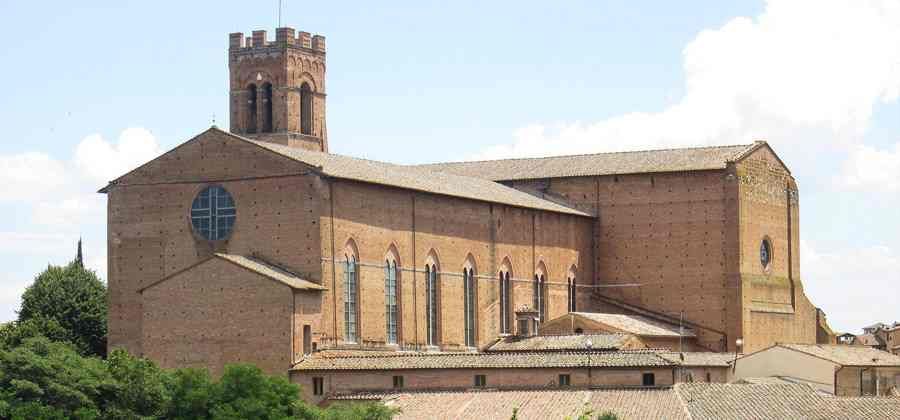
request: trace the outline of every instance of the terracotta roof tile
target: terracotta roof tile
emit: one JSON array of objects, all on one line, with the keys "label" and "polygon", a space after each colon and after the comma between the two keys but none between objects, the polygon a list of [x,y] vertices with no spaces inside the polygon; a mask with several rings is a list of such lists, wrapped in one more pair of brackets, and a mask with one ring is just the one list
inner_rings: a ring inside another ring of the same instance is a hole
[{"label": "terracotta roof tile", "polygon": [[894,355],[888,352],[865,346],[860,346],[829,344],[777,344],[780,346],[808,354],[846,366],[896,366],[900,367],[900,356]]},{"label": "terracotta roof tile", "polygon": [[244,138],[230,133],[225,134],[249,142],[281,155],[314,167],[325,175],[331,177],[396,187],[424,192],[514,206],[589,217],[593,215],[553,201],[546,200],[501,184],[480,178],[434,171],[427,168],[401,165],[308,150]]},{"label": "terracotta roof tile", "polygon": [[487,351],[548,351],[571,350],[586,350],[589,339],[593,350],[617,350],[622,348],[632,336],[624,334],[587,334],[585,335],[561,335],[555,336],[551,335],[527,337],[508,337],[499,341],[490,347]]},{"label": "terracotta roof tile", "polygon": [[[579,316],[639,336],[670,337],[679,337],[679,326],[670,324],[639,315],[603,313],[583,312],[574,312],[570,315]],[[684,336],[689,336],[693,337],[695,334],[691,328],[684,327]]]},{"label": "terracotta roof tile", "polygon": [[582,389],[578,390],[532,390],[498,391],[484,390],[436,392],[415,392],[376,394],[362,394],[335,397],[334,400],[382,400],[389,406],[402,410],[395,419],[438,419],[477,420],[510,418],[515,408],[517,412],[518,419],[555,419],[574,418],[586,407],[592,409],[596,415],[606,412],[613,412],[623,419],[634,420],[684,420],[689,419],[672,389]]},{"label": "terracotta roof tile", "polygon": [[314,354],[303,359],[294,365],[293,370],[313,371],[320,370],[386,370],[409,369],[475,369],[484,368],[585,367],[589,365],[593,367],[661,367],[676,365],[651,351],[577,352],[562,352],[513,352],[479,353],[458,353],[398,352],[394,355],[353,356],[343,357],[320,357]]},{"label": "terracotta roof tile", "polygon": [[721,146],[594,154],[465,162],[441,163],[422,165],[417,167],[439,171],[477,177],[494,181],[604,175],[724,169],[728,163],[747,153],[760,143],[743,145]]},{"label": "terracotta roof tile", "polygon": [[685,366],[727,367],[731,365],[735,357],[735,353],[700,352],[660,352],[660,356],[677,364]]},{"label": "terracotta roof tile", "polygon": [[215,256],[233,263],[263,276],[282,283],[292,288],[300,290],[328,290],[320,285],[304,279],[295,274],[255,258],[240,255],[216,253]]},{"label": "terracotta roof tile", "polygon": [[817,392],[810,386],[803,384],[717,384],[683,383],[675,385],[675,390],[693,420],[747,420],[770,419],[833,419],[837,418],[894,419],[900,418],[900,400],[892,398],[851,398],[826,396]]}]

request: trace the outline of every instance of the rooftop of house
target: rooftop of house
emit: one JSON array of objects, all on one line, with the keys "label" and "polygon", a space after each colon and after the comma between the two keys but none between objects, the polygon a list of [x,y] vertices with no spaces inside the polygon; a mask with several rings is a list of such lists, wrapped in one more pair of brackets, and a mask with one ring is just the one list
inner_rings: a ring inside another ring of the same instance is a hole
[{"label": "rooftop of house", "polygon": [[365,393],[333,396],[329,401],[381,401],[390,407],[401,409],[396,419],[436,418],[436,412],[445,418],[481,420],[487,418],[509,418],[516,408],[518,418],[575,418],[585,409],[593,410],[595,416],[608,411],[624,419],[754,420],[761,419],[794,419],[821,420],[838,418],[867,419],[900,419],[900,398],[856,398],[825,396],[806,384],[774,383],[733,384],[681,383],[669,388],[614,388],[580,389],[423,391]]},{"label": "rooftop of house", "polygon": [[779,346],[814,356],[844,366],[869,366],[900,367],[900,356],[894,355],[888,352],[876,349],[866,346],[854,346],[830,344],[776,344]]},{"label": "rooftop of house", "polygon": [[696,335],[691,328],[683,327],[683,335],[678,325],[674,325],[657,320],[641,315],[585,312],[571,312],[570,316],[582,317],[589,320],[606,325],[621,331],[639,336],[652,337],[672,337],[687,336],[692,337]]},{"label": "rooftop of house", "polygon": [[477,177],[494,181],[502,181],[568,177],[690,171],[724,169],[728,163],[736,161],[766,143],[756,142],[752,144],[621,152],[497,160],[427,164],[416,167],[444,172]]},{"label": "rooftop of house", "polygon": [[460,420],[509,419],[516,408],[518,419],[552,419],[577,418],[583,408],[592,407],[597,414],[607,411],[615,412],[620,418],[632,420],[685,420],[689,418],[682,408],[677,396],[671,389],[591,389],[554,390],[506,390],[502,391],[486,390],[404,392],[398,393],[376,393],[335,396],[332,401],[363,400],[383,401],[387,405],[401,410],[394,419],[450,418]]},{"label": "rooftop of house", "polygon": [[635,351],[609,351],[605,352],[571,351],[545,352],[536,351],[467,353],[463,352],[397,352],[391,355],[381,351],[371,355],[358,353],[341,357],[330,356],[322,357],[315,353],[302,359],[291,368],[296,371],[373,370],[427,369],[471,369],[496,368],[583,368],[588,366],[598,368],[666,367],[675,366],[673,362],[661,356],[655,351],[633,350]]},{"label": "rooftop of house", "polygon": [[503,338],[489,348],[488,351],[536,351],[587,350],[589,341],[593,350],[618,350],[626,346],[634,337],[627,334],[586,334],[584,335],[542,335],[527,337],[512,336]]}]

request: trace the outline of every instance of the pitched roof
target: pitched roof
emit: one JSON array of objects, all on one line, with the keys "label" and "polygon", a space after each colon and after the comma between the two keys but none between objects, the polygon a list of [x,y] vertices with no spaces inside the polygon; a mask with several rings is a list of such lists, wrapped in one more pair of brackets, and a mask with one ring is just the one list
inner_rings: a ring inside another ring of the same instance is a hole
[{"label": "pitched roof", "polygon": [[857,335],[854,341],[854,344],[858,344],[864,346],[879,346],[885,344],[883,340],[880,336],[869,333]]},{"label": "pitched roof", "polygon": [[659,352],[660,356],[677,364],[684,366],[724,367],[730,367],[735,357],[735,353],[700,352]]},{"label": "pitched roof", "polygon": [[803,384],[752,384],[680,383],[673,388],[693,420],[707,420],[806,419],[863,418],[895,419],[900,417],[900,400],[892,398],[851,398],[826,396],[817,392],[810,386]]},{"label": "pitched roof", "polygon": [[441,163],[422,165],[417,167],[439,171],[483,178],[496,181],[603,175],[669,172],[724,169],[728,163],[738,160],[765,143],[757,142],[752,144],[624,152],[497,160],[465,162]]},{"label": "pitched roof", "polygon": [[325,287],[302,278],[297,275],[286,270],[253,257],[232,254],[216,253],[215,256],[235,264],[239,266],[263,276],[284,284],[294,289],[301,290],[328,290]]},{"label": "pitched roof", "polygon": [[387,370],[410,369],[467,369],[490,368],[527,368],[588,367],[659,367],[674,366],[673,363],[659,356],[655,352],[641,351],[618,351],[614,352],[507,352],[485,353],[440,353],[418,352],[399,352],[395,355],[354,356],[342,357],[319,357],[314,354],[303,359],[294,365],[292,370],[314,371],[327,370]]},{"label": "pitched roof", "polygon": [[265,149],[313,167],[319,172],[330,177],[383,185],[436,194],[520,207],[588,217],[592,215],[557,202],[546,200],[501,184],[474,177],[434,171],[427,168],[401,165],[333,154],[312,151],[268,142],[249,139],[232,134],[225,133],[235,138],[255,144]]},{"label": "pitched roof", "polygon": [[900,356],[894,355],[888,352],[876,349],[866,346],[860,346],[829,344],[777,344],[779,346],[797,351],[821,358],[845,366],[895,366],[900,367]]},{"label": "pitched roof", "polygon": [[528,337],[507,337],[499,341],[490,347],[487,351],[549,351],[572,350],[587,350],[587,340],[591,340],[591,348],[595,350],[619,350],[634,336],[623,334],[587,334],[585,335],[543,335]]},{"label": "pitched roof", "polygon": [[614,412],[619,418],[633,420],[684,420],[689,419],[673,389],[579,389],[575,390],[504,390],[433,391],[350,395],[333,397],[332,400],[382,400],[387,406],[401,409],[394,419],[450,419],[465,420],[504,419],[511,417],[513,410],[517,408],[517,417],[523,419],[552,419],[575,418],[587,407],[594,410],[595,415],[607,412]]},{"label": "pitched roof", "polygon": [[[582,317],[595,322],[604,324],[616,329],[639,336],[666,337],[679,337],[679,327],[641,315],[602,313],[585,312],[572,312],[570,315]],[[691,328],[684,327],[684,336],[696,336]]]}]

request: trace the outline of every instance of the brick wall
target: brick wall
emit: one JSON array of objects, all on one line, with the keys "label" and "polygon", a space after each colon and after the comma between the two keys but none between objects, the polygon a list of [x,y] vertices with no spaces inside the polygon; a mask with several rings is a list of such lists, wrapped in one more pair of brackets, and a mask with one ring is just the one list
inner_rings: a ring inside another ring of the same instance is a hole
[{"label": "brick wall", "polygon": [[[543,190],[560,195],[584,209],[598,211],[599,219],[594,229],[597,282],[605,287],[597,290],[604,295],[675,317],[683,310],[685,319],[717,331],[724,331],[728,328],[729,300],[735,301],[736,289],[728,286],[726,274],[726,246],[728,227],[726,183],[724,171],[697,171],[697,172],[561,178],[537,181],[508,182],[518,188]],[[699,341],[705,347],[720,350],[722,335],[700,330]],[[593,302],[581,310],[601,310]]]},{"label": "brick wall", "polygon": [[[317,177],[306,175],[306,168],[292,161],[276,156],[253,145],[231,139],[211,130],[186,143],[119,180],[108,192],[109,348],[121,347],[141,355],[142,313],[165,308],[142,308],[139,289],[208,258],[214,251],[245,255],[256,254],[265,259],[280,264],[312,281],[320,281],[319,228],[319,182]],[[233,196],[237,207],[237,220],[229,240],[213,244],[194,235],[190,220],[190,207],[197,193],[209,185],[221,185]]]},{"label": "brick wall", "polygon": [[665,386],[672,385],[674,372],[673,368],[594,368],[589,370],[585,368],[531,368],[527,369],[437,369],[378,371],[340,371],[322,372],[292,371],[290,375],[291,381],[301,386],[301,395],[304,400],[315,403],[321,401],[323,397],[313,395],[312,377],[320,377],[324,379],[324,395],[359,392],[391,390],[393,386],[393,376],[399,375],[404,377],[404,389],[413,390],[465,389],[474,388],[474,375],[486,375],[487,388],[500,389],[549,388],[557,387],[560,374],[570,374],[570,386],[575,387],[602,386],[641,386],[643,373],[654,373],[656,386]]},{"label": "brick wall", "polygon": [[[513,281],[513,307],[532,303],[532,279],[536,265],[543,261],[548,270],[549,318],[566,313],[566,274],[569,267],[575,266],[578,278],[592,279],[592,267],[589,259],[591,219],[413,192],[369,184],[332,180],[330,194],[334,207],[334,218],[324,212],[322,222],[323,272],[331,292],[325,304],[325,334],[340,341],[343,336],[343,304],[344,250],[351,239],[359,253],[361,310],[360,326],[362,345],[383,345],[385,338],[384,303],[384,260],[389,248],[397,249],[400,270],[398,277],[401,301],[400,341],[406,348],[424,344],[426,335],[424,266],[427,258],[432,257],[438,265],[441,312],[439,322],[441,347],[458,348],[464,345],[462,268],[467,259],[474,261],[477,281],[477,341],[480,347],[490,343],[497,337],[499,329],[498,294],[496,275],[504,259],[510,262],[513,277],[523,281]],[[332,267],[329,257],[333,247],[338,262]]]},{"label": "brick wall", "polygon": [[[800,343],[816,343],[816,311],[803,292],[799,266],[799,210],[798,195],[788,191],[797,191],[797,187],[789,172],[768,147],[762,147],[736,164],[735,173],[738,186],[740,203],[739,214],[740,259],[739,268],[742,293],[744,352],[752,352],[777,342]],[[763,240],[768,240],[772,247],[770,267],[763,267],[760,258],[760,247]]]},{"label": "brick wall", "polygon": [[206,367],[214,375],[220,374],[225,365],[231,363],[253,363],[269,374],[282,375],[291,365],[291,351],[292,317],[294,309],[294,297],[289,287],[218,258],[212,258],[143,291],[143,350],[145,356],[155,361],[163,368],[188,367]]}]

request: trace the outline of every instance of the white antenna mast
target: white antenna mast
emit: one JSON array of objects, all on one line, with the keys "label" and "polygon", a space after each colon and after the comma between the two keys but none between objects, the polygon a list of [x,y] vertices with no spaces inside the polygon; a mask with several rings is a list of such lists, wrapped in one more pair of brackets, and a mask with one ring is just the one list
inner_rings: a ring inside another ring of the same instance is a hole
[{"label": "white antenna mast", "polygon": [[278,3],[278,26],[279,28],[282,27],[282,0],[279,0]]}]

